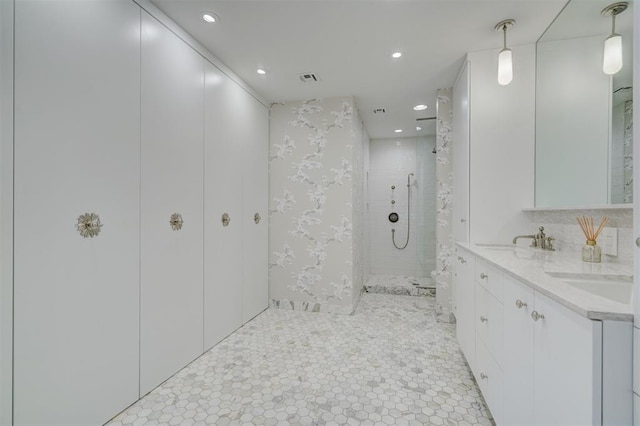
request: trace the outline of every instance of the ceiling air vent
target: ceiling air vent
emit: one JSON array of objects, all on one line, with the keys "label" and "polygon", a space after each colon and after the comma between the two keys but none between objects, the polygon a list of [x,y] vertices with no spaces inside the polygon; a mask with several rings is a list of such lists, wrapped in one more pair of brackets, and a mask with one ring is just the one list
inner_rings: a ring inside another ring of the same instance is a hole
[{"label": "ceiling air vent", "polygon": [[310,83],[319,82],[320,80],[319,76],[317,74],[311,73],[303,73],[299,75],[300,80],[305,83]]},{"label": "ceiling air vent", "polygon": [[373,110],[373,113],[376,114],[384,114],[386,113],[386,109],[384,108],[377,108]]}]

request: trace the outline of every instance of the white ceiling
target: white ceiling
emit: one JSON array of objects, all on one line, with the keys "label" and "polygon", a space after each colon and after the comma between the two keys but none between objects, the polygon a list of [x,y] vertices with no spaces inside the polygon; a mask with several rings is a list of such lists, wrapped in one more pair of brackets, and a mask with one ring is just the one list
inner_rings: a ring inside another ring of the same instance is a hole
[{"label": "white ceiling", "polygon": [[[568,0],[152,0],[159,8],[199,41],[257,92],[270,102],[292,101],[318,97],[353,96],[371,138],[390,138],[400,136],[393,130],[404,129],[402,136],[416,136],[415,118],[435,116],[436,89],[452,86],[466,52],[501,48],[503,35],[494,30],[495,23],[507,18],[514,18],[518,23],[508,32],[508,45],[535,43]],[[315,72],[323,79],[316,84],[302,83],[297,74]],[[203,11],[213,11],[221,18],[217,24],[206,24],[201,17]],[[415,112],[411,107],[420,103],[429,105],[427,111]],[[404,55],[398,60],[391,59],[390,53],[400,50]],[[387,108],[384,116],[374,115],[373,108]],[[268,72],[264,77],[256,73],[257,67],[264,67]]]}]

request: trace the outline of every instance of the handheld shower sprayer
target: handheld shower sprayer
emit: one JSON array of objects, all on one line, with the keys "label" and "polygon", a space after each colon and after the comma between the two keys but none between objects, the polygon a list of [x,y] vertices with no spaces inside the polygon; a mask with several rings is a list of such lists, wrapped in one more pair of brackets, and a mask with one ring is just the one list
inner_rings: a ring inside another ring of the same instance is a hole
[{"label": "handheld shower sprayer", "polygon": [[392,229],[392,241],[395,248],[402,250],[406,248],[408,244],[409,240],[410,230],[410,214],[411,192],[411,177],[414,176],[414,173],[409,173],[407,177],[407,189],[408,193],[407,206],[407,236],[405,244],[401,247],[398,246],[395,241],[395,229]]}]

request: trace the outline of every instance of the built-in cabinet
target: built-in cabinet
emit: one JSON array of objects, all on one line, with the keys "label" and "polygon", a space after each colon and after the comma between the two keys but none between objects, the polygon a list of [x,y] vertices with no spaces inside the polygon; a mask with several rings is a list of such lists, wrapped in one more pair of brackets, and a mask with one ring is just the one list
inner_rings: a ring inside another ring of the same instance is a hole
[{"label": "built-in cabinet", "polygon": [[[580,315],[481,258],[458,246],[457,251],[458,260],[455,278],[458,294],[457,338],[497,425],[572,425],[629,424],[631,420],[630,360],[628,346],[631,323],[592,320]],[[472,338],[475,334],[475,346]]]},{"label": "built-in cabinet", "polygon": [[[140,9],[131,1],[72,2],[18,1],[15,5],[15,178],[14,313],[14,425],[86,425],[102,423],[138,398],[139,350],[140,94]],[[78,218],[86,213],[96,213],[102,225],[97,236],[84,238],[76,228]]]},{"label": "built-in cabinet", "polygon": [[[141,225],[140,337],[141,395],[145,394],[188,363],[203,353],[203,167],[203,132],[204,62],[202,57],[149,14],[142,12],[141,77]],[[182,223],[171,226],[170,221],[175,213],[174,219]]]},{"label": "built-in cabinet", "polygon": [[[14,425],[77,425],[102,424],[169,377],[268,306],[267,259],[268,109],[158,20],[129,0],[97,0],[89,2],[20,1],[15,3],[15,257]],[[93,236],[80,234],[79,217],[91,213]],[[228,227],[222,223],[223,212],[229,215]]]},{"label": "built-in cabinet", "polygon": [[470,107],[469,102],[470,88],[469,84],[470,74],[470,63],[465,61],[460,71],[453,90],[453,127],[452,131],[453,181],[453,216],[452,233],[455,241],[464,242],[469,242],[469,172],[470,168],[469,145]]}]

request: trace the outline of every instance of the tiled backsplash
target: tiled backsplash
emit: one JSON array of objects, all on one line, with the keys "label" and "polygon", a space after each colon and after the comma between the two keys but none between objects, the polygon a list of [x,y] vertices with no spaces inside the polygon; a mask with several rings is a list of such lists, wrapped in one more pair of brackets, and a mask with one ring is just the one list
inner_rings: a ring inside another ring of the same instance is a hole
[{"label": "tiled backsplash", "polygon": [[577,256],[585,242],[585,237],[575,218],[582,216],[593,217],[595,222],[599,224],[600,220],[605,216],[610,217],[606,228],[618,228],[618,256],[606,256],[603,251],[602,261],[629,265],[633,265],[633,209],[629,207],[616,207],[607,208],[579,209],[565,209],[525,210],[531,222],[531,232],[537,231],[539,226],[544,226],[546,234],[555,238],[556,251],[575,251]]}]

